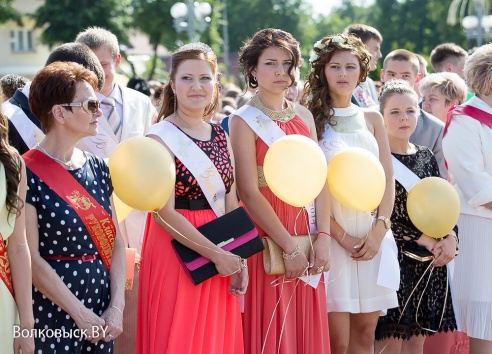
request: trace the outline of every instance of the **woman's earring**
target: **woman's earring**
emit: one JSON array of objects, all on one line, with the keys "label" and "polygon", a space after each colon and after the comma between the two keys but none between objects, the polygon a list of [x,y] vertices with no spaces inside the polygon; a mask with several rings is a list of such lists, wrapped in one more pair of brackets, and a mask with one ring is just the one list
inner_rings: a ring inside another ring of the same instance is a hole
[{"label": "woman's earring", "polygon": [[257,82],[257,78],[254,74],[253,77],[253,78],[255,82]]},{"label": "woman's earring", "polygon": [[177,99],[175,93],[174,95],[174,117],[176,117],[177,107]]}]

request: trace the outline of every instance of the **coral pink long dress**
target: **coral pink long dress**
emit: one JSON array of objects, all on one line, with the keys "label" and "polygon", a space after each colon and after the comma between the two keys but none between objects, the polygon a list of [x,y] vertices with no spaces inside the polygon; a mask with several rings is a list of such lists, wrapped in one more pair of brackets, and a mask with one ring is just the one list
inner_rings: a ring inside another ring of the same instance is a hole
[{"label": "coral pink long dress", "polygon": [[[265,345],[263,353],[274,354],[311,354],[330,353],[325,287],[321,282],[316,289],[297,280],[282,283],[282,277],[268,275],[264,272],[262,253],[259,253],[248,259],[249,273],[249,286],[244,298],[245,302],[243,318],[245,353],[252,354],[262,354],[262,346]],[[308,233],[305,213],[296,219],[299,212],[299,208],[288,205],[276,197],[266,185],[260,188],[260,192],[268,201],[284,226],[291,235],[295,235],[294,228],[295,224],[298,236]],[[290,119],[275,120],[278,126],[287,134],[299,134],[310,137],[309,130],[300,117],[296,116]],[[256,143],[256,158],[258,166],[262,166],[268,147],[259,137]],[[264,236],[265,232],[258,226],[259,236]]]},{"label": "coral pink long dress", "polygon": [[424,344],[424,354],[434,354],[438,353],[445,354],[469,354],[469,339],[466,333],[456,331],[454,332],[446,332],[436,333],[435,335],[427,337]]},{"label": "coral pink long dress", "polygon": [[[143,247],[140,277],[137,340],[137,354],[244,354],[242,326],[239,299],[228,294],[229,278],[217,275],[198,285],[193,285],[180,264],[171,245],[172,236],[152,220],[148,220]],[[192,139],[213,161],[221,175],[228,192],[232,184],[233,178],[225,134],[221,126],[213,125],[211,141],[203,141]],[[204,195],[197,182],[187,168],[176,158],[176,175],[175,198],[192,200],[203,199]],[[193,226],[198,227],[216,218],[216,215],[212,209],[197,210],[177,209]]]}]

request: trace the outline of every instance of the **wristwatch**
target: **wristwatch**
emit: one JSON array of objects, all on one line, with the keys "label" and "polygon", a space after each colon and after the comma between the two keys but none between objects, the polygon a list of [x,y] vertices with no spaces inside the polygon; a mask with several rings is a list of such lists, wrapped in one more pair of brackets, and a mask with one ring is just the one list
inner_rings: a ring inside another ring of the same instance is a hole
[{"label": "wristwatch", "polygon": [[391,228],[391,224],[392,224],[389,218],[388,218],[384,216],[378,216],[377,220],[382,220],[384,223],[384,225],[387,231],[388,230]]}]

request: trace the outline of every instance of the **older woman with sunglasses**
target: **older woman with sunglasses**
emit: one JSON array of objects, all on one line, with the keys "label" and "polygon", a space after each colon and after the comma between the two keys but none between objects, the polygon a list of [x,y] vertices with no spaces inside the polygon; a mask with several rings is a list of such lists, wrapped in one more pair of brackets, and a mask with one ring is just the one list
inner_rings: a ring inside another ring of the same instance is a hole
[{"label": "older woman with sunglasses", "polygon": [[78,64],[56,62],[47,66],[37,73],[30,87],[29,104],[34,115],[40,120],[42,129],[46,136],[31,150],[23,155],[27,169],[26,225],[28,241],[32,256],[33,302],[36,353],[111,353],[113,349],[113,339],[122,332],[122,314],[124,305],[125,253],[123,241],[119,233],[117,220],[113,213],[112,186],[108,168],[103,159],[74,147],[82,138],[96,135],[98,131],[98,120],[102,113],[94,91],[97,87],[96,75]]}]

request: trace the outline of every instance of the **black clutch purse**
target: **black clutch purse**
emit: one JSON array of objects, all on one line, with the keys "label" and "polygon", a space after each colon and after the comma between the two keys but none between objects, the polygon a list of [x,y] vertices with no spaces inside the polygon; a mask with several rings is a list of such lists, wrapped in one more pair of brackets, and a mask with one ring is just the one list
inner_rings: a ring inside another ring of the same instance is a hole
[{"label": "black clutch purse", "polygon": [[[224,250],[230,252],[243,258],[247,258],[263,250],[264,248],[262,241],[251,219],[242,206],[232,211],[197,228],[197,230],[212,242]],[[199,284],[208,279],[218,274],[215,264],[208,259],[198,253],[183,245],[176,240],[172,240],[171,244],[179,260],[185,271],[195,285]]]},{"label": "black clutch purse", "polygon": [[[434,259],[434,255],[428,250],[423,246],[417,246],[419,247],[405,246],[402,249],[402,251],[403,255],[407,257],[408,259],[413,261],[415,262],[426,263],[430,262]],[[457,256],[459,252],[457,248],[456,253]]]}]

